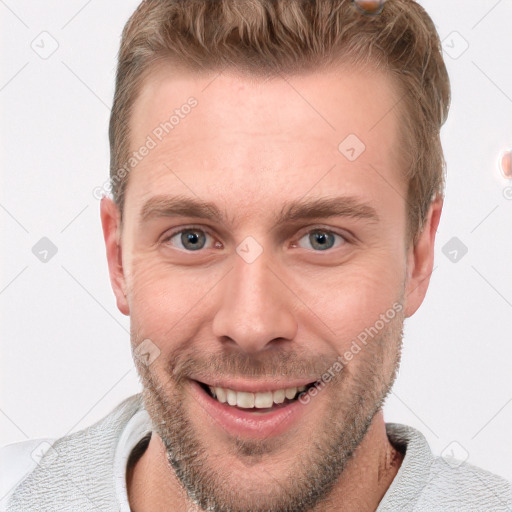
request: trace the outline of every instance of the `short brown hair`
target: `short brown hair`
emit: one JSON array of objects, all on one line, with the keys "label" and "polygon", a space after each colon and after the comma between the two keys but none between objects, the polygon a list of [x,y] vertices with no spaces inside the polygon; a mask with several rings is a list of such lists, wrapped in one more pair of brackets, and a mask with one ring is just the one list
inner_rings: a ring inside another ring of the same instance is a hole
[{"label": "short brown hair", "polygon": [[115,93],[109,131],[111,156],[110,167],[110,182],[114,200],[119,207],[122,215],[127,178],[125,162],[129,159],[130,135],[129,124],[131,111],[145,79],[159,60],[169,60],[196,71],[210,71],[228,68],[255,75],[297,74],[316,70],[340,62],[374,66],[392,76],[400,98],[396,105],[403,126],[399,152],[408,189],[407,241],[416,241],[424,225],[430,204],[436,196],[444,196],[446,166],[440,139],[440,130],[447,117],[450,103],[450,83],[442,55],[441,43],[433,22],[424,9],[413,0],[387,0],[381,12],[375,15],[366,14],[350,0],[144,0],[129,19],[123,31],[117,69]]}]

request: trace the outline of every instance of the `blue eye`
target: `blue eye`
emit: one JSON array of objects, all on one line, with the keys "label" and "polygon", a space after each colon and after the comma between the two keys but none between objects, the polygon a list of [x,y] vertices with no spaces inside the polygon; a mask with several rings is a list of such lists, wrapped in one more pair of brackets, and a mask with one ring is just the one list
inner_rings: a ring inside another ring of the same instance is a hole
[{"label": "blue eye", "polygon": [[334,247],[334,245],[336,242],[336,236],[342,240],[341,244],[345,242],[344,237],[335,233],[326,230],[318,229],[309,232],[301,238],[301,240],[307,237],[309,242],[313,248],[321,251],[325,251]]},{"label": "blue eye", "polygon": [[164,240],[164,242],[170,241],[175,238],[177,238],[181,244],[180,249],[184,249],[188,251],[194,251],[198,250],[203,249],[206,243],[206,237],[208,236],[203,230],[195,228],[188,228],[175,233],[169,237]]},{"label": "blue eye", "polygon": [[[194,227],[190,227],[173,233],[164,239],[162,243],[169,243],[179,249],[189,252],[198,251],[207,248],[208,238],[212,236],[202,229]],[[316,252],[323,252],[347,243],[347,239],[341,235],[325,229],[315,229],[309,231],[299,239],[298,245],[303,248],[308,248],[312,247]],[[310,247],[305,246],[301,241],[307,239]]]}]

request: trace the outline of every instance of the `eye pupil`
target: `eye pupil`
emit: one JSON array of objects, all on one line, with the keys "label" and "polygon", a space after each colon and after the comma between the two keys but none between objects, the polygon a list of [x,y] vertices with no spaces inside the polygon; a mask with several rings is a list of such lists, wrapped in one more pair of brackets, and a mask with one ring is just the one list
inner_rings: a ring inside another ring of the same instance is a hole
[{"label": "eye pupil", "polygon": [[[181,241],[184,247],[188,249],[197,250],[203,248],[205,244],[205,237],[203,232],[197,231],[184,231],[181,236]],[[193,245],[186,245],[190,243]]]},{"label": "eye pupil", "polygon": [[[334,238],[333,234],[324,232],[315,232],[310,235],[310,239],[312,246],[318,248],[323,249],[327,249],[331,248],[334,244]],[[330,240],[327,238],[330,237]]]}]

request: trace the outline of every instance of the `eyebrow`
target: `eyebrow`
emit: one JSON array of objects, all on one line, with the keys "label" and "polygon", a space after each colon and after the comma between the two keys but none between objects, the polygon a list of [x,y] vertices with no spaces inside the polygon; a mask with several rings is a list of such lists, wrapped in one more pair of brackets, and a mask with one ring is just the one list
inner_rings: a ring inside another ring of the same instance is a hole
[{"label": "eyebrow", "polygon": [[[353,196],[339,196],[304,200],[296,200],[286,203],[274,220],[276,225],[317,218],[342,217],[348,217],[366,220],[373,223],[378,223],[380,219],[374,207],[361,201]],[[158,195],[148,199],[141,210],[141,219],[143,224],[154,218],[167,217],[191,217],[205,219],[222,223],[227,222],[227,216],[213,203],[185,196],[170,196]]]}]

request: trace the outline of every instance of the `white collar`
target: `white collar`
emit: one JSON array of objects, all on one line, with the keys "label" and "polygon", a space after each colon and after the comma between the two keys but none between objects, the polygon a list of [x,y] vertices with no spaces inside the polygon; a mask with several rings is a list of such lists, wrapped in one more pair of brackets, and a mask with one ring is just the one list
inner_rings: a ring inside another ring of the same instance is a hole
[{"label": "white collar", "polygon": [[117,445],[114,460],[114,482],[117,500],[119,507],[119,512],[131,512],[128,499],[126,481],[126,473],[128,460],[131,453],[134,448],[140,440],[153,430],[151,421],[149,415],[145,409],[142,409],[133,416],[126,425]]}]

